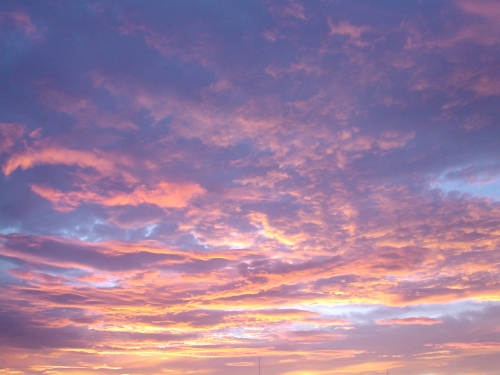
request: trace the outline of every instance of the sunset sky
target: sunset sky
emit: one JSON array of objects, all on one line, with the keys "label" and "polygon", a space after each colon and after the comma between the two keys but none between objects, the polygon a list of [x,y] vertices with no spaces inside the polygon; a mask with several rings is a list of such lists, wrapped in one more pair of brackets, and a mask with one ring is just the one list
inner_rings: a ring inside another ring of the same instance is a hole
[{"label": "sunset sky", "polygon": [[313,0],[154,0],[150,1],[2,0],[0,4],[0,374],[141,375],[257,375],[260,356],[262,375],[333,375],[340,374],[443,375],[499,374],[500,362],[500,0]]}]

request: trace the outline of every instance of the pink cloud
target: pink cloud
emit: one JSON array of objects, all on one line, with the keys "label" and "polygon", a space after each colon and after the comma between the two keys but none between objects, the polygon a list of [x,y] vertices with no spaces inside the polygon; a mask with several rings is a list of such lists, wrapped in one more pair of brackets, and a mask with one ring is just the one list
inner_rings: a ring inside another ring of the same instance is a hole
[{"label": "pink cloud", "polygon": [[[129,108],[121,113],[115,113],[101,109],[88,97],[81,95],[71,95],[57,91],[50,87],[50,80],[42,85],[42,90],[41,101],[49,107],[59,112],[68,114],[76,118],[80,127],[85,128],[92,128],[96,127],[105,128],[113,128],[123,130],[136,130],[139,128],[129,119],[132,115],[134,108]],[[89,73],[92,77],[96,77],[96,73]]]},{"label": "pink cloud", "polygon": [[252,362],[228,362],[230,363],[226,363],[226,366],[245,367],[254,366],[256,366],[256,364]]},{"label": "pink cloud", "polygon": [[337,34],[340,35],[347,35],[351,38],[355,39],[359,39],[363,33],[370,29],[366,26],[357,26],[353,25],[348,22],[342,21],[338,24],[336,24],[329,20],[330,33],[333,35]]},{"label": "pink cloud", "polygon": [[[82,168],[86,168],[90,167],[95,169],[103,174],[112,174],[115,169],[115,162],[108,159],[100,152],[85,151],[79,150],[74,150],[54,145],[48,145],[35,148],[28,148],[22,152],[17,153],[12,155],[3,166],[3,173],[7,176],[19,168],[25,170],[33,167],[37,165],[47,164],[54,165],[74,165]],[[122,158],[121,162],[126,161]]]},{"label": "pink cloud", "polygon": [[377,324],[382,325],[415,325],[413,324],[422,325],[431,325],[443,323],[441,320],[435,318],[421,317],[410,317],[406,318],[396,318],[385,320],[377,320]]},{"label": "pink cloud", "polygon": [[500,76],[490,77],[485,75],[477,79],[472,85],[472,89],[480,95],[485,96],[500,96]]},{"label": "pink cloud", "polygon": [[293,1],[289,1],[289,3],[284,9],[284,13],[285,15],[289,15],[299,19],[305,20],[306,19],[305,12],[303,5],[297,2]]},{"label": "pink cloud", "polygon": [[34,185],[31,186],[32,191],[53,203],[56,210],[63,212],[70,212],[80,205],[85,203],[89,203],[107,206],[120,206],[127,205],[136,206],[142,204],[153,204],[163,208],[179,208],[186,207],[189,201],[193,198],[204,194],[205,190],[196,184],[190,183],[179,183],[161,182],[150,189],[141,185],[129,193],[114,191],[109,192],[105,194],[100,194],[90,190],[64,192],[44,186]]},{"label": "pink cloud", "polygon": [[482,342],[454,342],[450,343],[433,345],[434,347],[439,348],[444,348],[464,350],[489,350],[500,351],[500,342],[494,341],[486,341]]},{"label": "pink cloud", "polygon": [[330,34],[335,35],[348,36],[349,42],[350,42],[360,47],[368,46],[367,42],[362,41],[362,35],[367,32],[371,31],[370,27],[362,25],[363,26],[357,26],[345,21],[342,21],[337,24],[330,19],[328,19],[328,25],[330,29]]},{"label": "pink cloud", "polygon": [[35,41],[42,41],[44,40],[42,31],[32,22],[30,15],[22,11],[16,11],[5,14],[14,24],[18,28],[26,35],[31,39]]},{"label": "pink cloud", "polygon": [[466,12],[484,17],[493,22],[496,22],[498,28],[498,23],[500,20],[500,5],[498,1],[494,0],[460,0],[456,2],[459,7]]},{"label": "pink cloud", "polygon": [[[272,13],[281,19],[286,18],[287,15],[293,18],[302,20],[306,20],[304,5],[302,3],[292,0],[287,0],[286,2],[281,3],[275,2],[270,4],[272,4],[269,9],[271,13]],[[284,23],[287,21],[283,21]]]},{"label": "pink cloud", "polygon": [[395,131],[387,131],[382,134],[380,138],[377,142],[378,147],[383,150],[388,150],[396,148],[400,148],[404,146],[410,140],[415,137],[415,132],[403,133]]},{"label": "pink cloud", "polygon": [[[355,7],[328,2],[277,1],[226,3],[222,8],[183,2],[178,4],[82,2],[77,8],[41,1],[28,15],[0,16],[14,32],[6,31],[8,46],[15,52],[1,59],[8,81],[4,118],[26,124],[0,123],[0,162],[3,169],[0,226],[0,345],[2,366],[21,372],[117,372],[125,374],[221,374],[237,367],[254,366],[257,352],[277,375],[386,372],[388,366],[419,374],[446,356],[446,373],[460,373],[451,366],[464,363],[452,351],[484,354],[476,372],[487,374],[488,361],[498,355],[497,334],[490,329],[498,326],[499,203],[491,199],[444,192],[429,185],[435,175],[464,179],[498,171],[495,95],[499,95],[496,69],[498,32],[493,2],[443,2],[430,7],[393,7],[382,4]],[[41,24],[51,25],[46,43],[32,43]],[[439,343],[444,349],[422,354],[422,343]]]},{"label": "pink cloud", "polygon": [[23,125],[18,124],[14,123],[0,123],[0,154],[4,153],[9,152],[14,145],[23,135],[25,130]]}]

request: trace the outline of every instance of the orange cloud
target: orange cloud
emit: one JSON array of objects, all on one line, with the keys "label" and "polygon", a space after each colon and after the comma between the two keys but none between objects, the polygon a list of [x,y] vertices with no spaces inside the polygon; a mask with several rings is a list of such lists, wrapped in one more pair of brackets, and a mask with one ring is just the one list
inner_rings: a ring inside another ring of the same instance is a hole
[{"label": "orange cloud", "polygon": [[[8,176],[18,168],[25,170],[33,167],[37,165],[47,164],[56,165],[75,165],[84,168],[93,168],[102,173],[107,175],[111,174],[114,170],[115,163],[103,154],[99,152],[94,152],[68,149],[58,146],[48,146],[37,149],[29,148],[22,152],[12,155],[7,161],[3,167],[4,174]],[[120,162],[127,162],[121,159]]]},{"label": "orange cloud", "polygon": [[127,205],[136,206],[142,204],[153,204],[163,208],[179,208],[186,207],[189,201],[195,197],[204,194],[205,190],[197,184],[191,183],[177,183],[161,182],[150,189],[143,185],[138,187],[130,193],[126,193],[117,191],[111,191],[104,195],[99,194],[95,192],[86,190],[82,191],[72,191],[65,193],[49,187],[37,185],[31,185],[32,191],[53,203],[56,210],[63,212],[70,212],[78,206],[85,203],[89,203],[107,206],[120,206]]}]

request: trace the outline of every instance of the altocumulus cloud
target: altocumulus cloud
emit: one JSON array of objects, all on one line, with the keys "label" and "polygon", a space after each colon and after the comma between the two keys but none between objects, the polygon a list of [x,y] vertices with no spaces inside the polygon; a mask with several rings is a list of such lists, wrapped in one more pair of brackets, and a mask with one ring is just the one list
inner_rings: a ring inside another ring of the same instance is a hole
[{"label": "altocumulus cloud", "polygon": [[170,373],[255,375],[259,356],[264,371],[279,375],[343,373],[366,374],[376,371],[410,374],[496,374],[500,343],[500,194],[500,100],[500,4],[493,0],[393,2],[305,1],[74,1],[29,2],[5,0],[0,5],[0,286],[0,374],[147,374]]}]

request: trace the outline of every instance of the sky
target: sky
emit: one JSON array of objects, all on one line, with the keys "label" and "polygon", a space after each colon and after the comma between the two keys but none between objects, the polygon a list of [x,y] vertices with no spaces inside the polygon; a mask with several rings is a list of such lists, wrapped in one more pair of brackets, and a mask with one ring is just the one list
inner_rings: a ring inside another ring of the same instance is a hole
[{"label": "sky", "polygon": [[182,0],[160,1],[2,0],[0,12],[0,374],[141,375],[166,374],[211,375],[257,375],[260,356],[261,375],[325,375],[348,374],[433,375],[498,374],[500,356],[500,3],[496,0],[317,0]]}]

